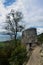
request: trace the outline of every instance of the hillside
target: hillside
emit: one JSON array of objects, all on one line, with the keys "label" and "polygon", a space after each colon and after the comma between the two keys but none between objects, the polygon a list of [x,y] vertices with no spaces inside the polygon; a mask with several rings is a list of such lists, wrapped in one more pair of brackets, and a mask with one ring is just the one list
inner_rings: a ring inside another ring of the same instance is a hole
[{"label": "hillside", "polygon": [[39,40],[42,44],[43,42],[43,33],[37,36],[38,38],[38,42]]}]

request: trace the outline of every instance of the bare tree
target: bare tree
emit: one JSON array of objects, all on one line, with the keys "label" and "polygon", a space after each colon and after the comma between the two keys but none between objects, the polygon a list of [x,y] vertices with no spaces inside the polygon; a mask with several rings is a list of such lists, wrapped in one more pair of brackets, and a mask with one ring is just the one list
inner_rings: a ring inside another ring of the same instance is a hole
[{"label": "bare tree", "polygon": [[[6,20],[7,26],[6,25],[5,29],[12,32],[14,36],[16,42],[17,34],[17,32],[21,32],[24,28],[25,27],[18,23],[22,21],[21,20],[23,17],[22,13],[18,11],[14,11],[13,8],[10,13],[6,16]],[[12,39],[12,34],[9,33],[11,37]]]}]

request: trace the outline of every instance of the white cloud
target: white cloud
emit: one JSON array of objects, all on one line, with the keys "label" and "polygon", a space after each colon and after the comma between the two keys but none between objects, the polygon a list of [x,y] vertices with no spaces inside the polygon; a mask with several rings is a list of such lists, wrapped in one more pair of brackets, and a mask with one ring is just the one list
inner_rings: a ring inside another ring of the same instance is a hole
[{"label": "white cloud", "polygon": [[37,30],[38,34],[39,34],[43,33],[43,28],[37,28]]},{"label": "white cloud", "polygon": [[[5,8],[3,4],[3,2],[6,0],[1,0],[0,3],[0,14],[1,12],[0,20],[0,24],[3,24],[1,23],[5,21],[5,17],[7,13],[9,13],[11,9],[17,10],[21,10],[23,12],[24,16],[24,20],[27,27],[27,28],[32,26],[33,28],[34,26],[36,27],[40,26],[38,27],[43,26],[43,8],[39,7],[38,2],[38,0],[18,0],[10,6],[8,6]],[[38,32],[39,30],[39,32],[43,32],[43,28],[39,28]],[[37,27],[37,29],[38,29],[38,28]]]},{"label": "white cloud", "polygon": [[4,6],[5,5],[3,5],[4,0],[3,1],[1,0],[0,1],[0,15],[1,13],[0,19],[0,23],[4,22],[5,20],[5,16],[7,12],[7,11]]}]

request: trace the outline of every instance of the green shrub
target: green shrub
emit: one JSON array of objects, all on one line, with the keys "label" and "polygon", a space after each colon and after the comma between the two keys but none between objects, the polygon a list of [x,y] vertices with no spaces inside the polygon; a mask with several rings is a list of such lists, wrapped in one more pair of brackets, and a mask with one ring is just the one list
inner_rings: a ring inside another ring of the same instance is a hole
[{"label": "green shrub", "polygon": [[[0,49],[0,58],[1,56],[0,60],[2,61],[2,63],[4,61],[5,63],[8,62],[8,63],[12,63],[12,65],[14,64],[15,65],[22,65],[25,61],[27,57],[27,53],[26,48],[23,44],[20,43],[20,41],[18,42],[17,40],[17,44],[13,43],[14,42],[6,44],[4,47]],[[5,62],[4,60],[7,60]],[[3,60],[2,60],[1,59],[4,59]],[[8,65],[9,65],[10,64],[8,64]],[[4,65],[4,64],[3,64],[3,65]],[[6,64],[6,65],[7,65],[7,64]]]}]

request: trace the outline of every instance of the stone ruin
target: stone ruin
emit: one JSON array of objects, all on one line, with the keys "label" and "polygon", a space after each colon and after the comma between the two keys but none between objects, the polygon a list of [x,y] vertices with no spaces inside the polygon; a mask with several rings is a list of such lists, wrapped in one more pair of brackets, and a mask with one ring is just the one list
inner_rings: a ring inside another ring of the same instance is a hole
[{"label": "stone ruin", "polygon": [[28,51],[29,49],[29,45],[32,46],[34,46],[37,42],[37,33],[36,28],[31,28],[24,30],[22,33],[22,43],[26,45],[27,49]]}]

